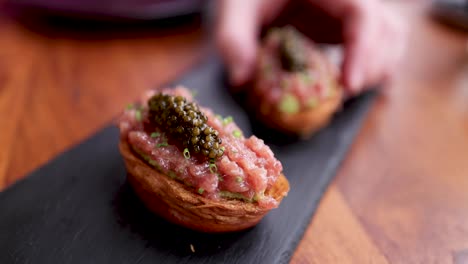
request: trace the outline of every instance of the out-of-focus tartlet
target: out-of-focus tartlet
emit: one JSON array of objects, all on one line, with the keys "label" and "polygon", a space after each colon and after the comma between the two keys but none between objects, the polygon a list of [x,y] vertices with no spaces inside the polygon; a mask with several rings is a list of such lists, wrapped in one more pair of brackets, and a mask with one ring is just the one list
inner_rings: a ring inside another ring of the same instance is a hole
[{"label": "out-of-focus tartlet", "polygon": [[258,55],[258,60],[253,88],[249,93],[251,102],[258,118],[272,128],[288,133],[308,137],[328,124],[334,114],[342,105],[343,90],[339,83],[339,72],[337,68],[312,41],[292,27],[271,29],[264,39]]}]

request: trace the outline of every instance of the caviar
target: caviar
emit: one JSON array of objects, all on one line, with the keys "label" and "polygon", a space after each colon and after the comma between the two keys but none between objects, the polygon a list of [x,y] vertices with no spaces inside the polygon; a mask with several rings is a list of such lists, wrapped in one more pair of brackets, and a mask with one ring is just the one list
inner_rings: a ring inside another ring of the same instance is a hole
[{"label": "caviar", "polygon": [[183,147],[194,153],[202,155],[210,159],[214,159],[223,156],[223,149],[221,146],[222,141],[218,136],[218,132],[206,123],[207,119],[206,115],[201,112],[197,104],[191,102],[187,102],[185,98],[181,96],[174,96],[163,94],[155,94],[148,102],[151,123],[152,121],[160,128],[164,130],[173,139],[182,143]]},{"label": "caviar", "polygon": [[306,58],[305,53],[306,53],[304,43],[304,36],[299,32],[295,29],[291,27],[287,27],[280,31],[280,35],[279,54],[282,68],[287,71],[294,72],[299,72],[305,70],[307,66]]}]

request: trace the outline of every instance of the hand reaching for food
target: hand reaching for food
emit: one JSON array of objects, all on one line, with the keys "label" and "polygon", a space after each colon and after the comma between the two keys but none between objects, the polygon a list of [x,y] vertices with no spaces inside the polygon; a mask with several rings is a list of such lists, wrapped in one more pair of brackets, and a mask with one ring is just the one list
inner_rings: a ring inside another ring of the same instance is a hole
[{"label": "hand reaching for food", "polygon": [[[279,17],[286,16],[285,21],[297,27],[313,40],[323,39],[325,34],[336,36],[331,40],[324,40],[343,43],[344,56],[341,68],[341,83],[348,94],[357,94],[365,87],[371,86],[389,79],[400,61],[406,41],[406,29],[397,15],[389,9],[379,0],[334,0],[328,1],[308,0],[222,0],[218,2],[216,35],[217,45],[228,68],[231,83],[235,86],[241,85],[252,79],[254,75],[259,46],[259,36],[262,27],[270,24]],[[296,5],[285,15],[286,7]],[[326,17],[325,21],[318,17]]]}]

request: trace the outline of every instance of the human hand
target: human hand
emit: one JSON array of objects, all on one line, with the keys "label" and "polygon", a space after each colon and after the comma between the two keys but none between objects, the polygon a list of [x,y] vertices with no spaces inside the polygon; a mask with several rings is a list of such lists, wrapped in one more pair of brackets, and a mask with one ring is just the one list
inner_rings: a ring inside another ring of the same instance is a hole
[{"label": "human hand", "polygon": [[344,55],[342,66],[342,83],[349,93],[356,94],[364,88],[384,81],[391,77],[401,58],[406,40],[406,29],[397,15],[389,10],[378,0],[334,0],[328,1],[312,0],[220,0],[217,9],[216,43],[227,66],[231,83],[236,86],[244,84],[252,77],[255,66],[261,28],[282,17],[286,23],[292,24],[316,41],[338,41],[343,43]]}]

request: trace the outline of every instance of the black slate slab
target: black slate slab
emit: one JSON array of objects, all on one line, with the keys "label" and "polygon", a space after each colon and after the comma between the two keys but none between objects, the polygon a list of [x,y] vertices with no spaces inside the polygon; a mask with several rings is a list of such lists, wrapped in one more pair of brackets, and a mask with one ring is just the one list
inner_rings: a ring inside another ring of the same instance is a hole
[{"label": "black slate slab", "polygon": [[248,118],[243,109],[227,92],[222,76],[221,65],[215,58],[199,66],[176,83],[183,83],[198,91],[197,99],[223,115],[232,115],[248,135],[253,131],[265,138],[283,164],[285,174],[290,181],[291,192],[278,209],[274,210],[256,227],[240,233],[217,235],[201,234],[172,225],[149,213],[138,200],[126,182],[124,165],[117,148],[118,132],[116,128],[109,126],[77,146],[66,152],[0,194],[0,263],[201,263],[284,263],[288,262],[303,234],[323,193],[345,155],[368,109],[373,96],[368,94],[347,102],[343,110],[328,127],[308,141],[294,141],[266,130]]}]

